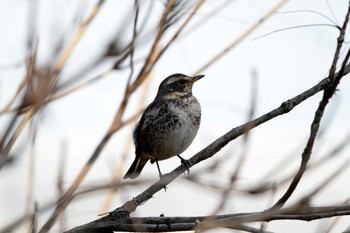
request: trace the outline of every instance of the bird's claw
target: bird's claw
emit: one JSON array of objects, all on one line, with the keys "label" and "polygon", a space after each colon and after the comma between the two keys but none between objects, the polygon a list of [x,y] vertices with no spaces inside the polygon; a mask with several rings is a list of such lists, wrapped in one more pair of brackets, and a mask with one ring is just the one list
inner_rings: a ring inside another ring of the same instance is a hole
[{"label": "bird's claw", "polygon": [[190,167],[192,166],[190,162],[188,161],[190,160],[187,160],[178,155],[178,156],[181,160],[181,164],[184,169],[186,169],[188,176],[190,172]]}]

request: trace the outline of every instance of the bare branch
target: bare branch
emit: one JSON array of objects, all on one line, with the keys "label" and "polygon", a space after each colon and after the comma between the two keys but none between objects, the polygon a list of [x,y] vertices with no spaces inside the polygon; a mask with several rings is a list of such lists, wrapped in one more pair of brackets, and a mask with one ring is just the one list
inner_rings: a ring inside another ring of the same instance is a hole
[{"label": "bare branch", "polygon": [[[315,86],[292,98],[282,103],[281,106],[247,123],[232,129],[228,132],[219,138],[202,150],[189,159],[190,164],[194,165],[211,157],[219,151],[231,141],[244,134],[250,131],[246,129],[252,129],[278,116],[282,115],[291,111],[295,107],[305,100],[322,90],[323,90],[329,86],[332,80],[327,77],[321,81]],[[170,183],[185,171],[183,167],[179,166],[170,173],[165,175],[159,181],[155,183],[145,191],[115,210],[116,211],[125,211],[130,213],[134,211],[140,204],[145,202],[149,200],[156,193],[162,189],[162,188]],[[350,72],[350,64],[343,70],[346,71],[343,75]]]},{"label": "bare branch", "polygon": [[348,9],[338,40],[337,48],[334,57],[332,65],[330,71],[329,78],[331,82],[330,85],[325,88],[323,97],[315,114],[314,119],[311,125],[310,135],[307,142],[306,146],[302,154],[302,158],[300,166],[298,171],[292,181],[287,190],[283,195],[276,203],[272,208],[281,208],[291,196],[301,179],[307,167],[308,162],[311,156],[312,151],[313,147],[323,114],[328,103],[330,98],[333,96],[341,78],[344,76],[345,68],[347,65],[350,55],[350,49],[344,61],[341,69],[336,75],[336,67],[342,45],[344,41],[344,37],[350,14],[350,2]]},{"label": "bare branch", "polygon": [[[220,227],[236,229],[242,229],[242,224],[244,223],[262,221],[270,221],[286,219],[290,219],[304,221],[310,221],[322,218],[347,215],[350,214],[350,206],[343,206],[316,207],[300,206],[295,206],[290,208],[278,210],[273,213],[259,212],[255,212],[239,214],[230,214],[214,216],[202,216],[180,217],[149,217],[141,218],[129,217],[128,214],[120,212],[118,215],[112,216],[107,216],[90,223],[74,228],[65,233],[75,233],[86,232],[95,233],[97,232],[110,233],[114,231],[150,232],[162,232],[185,231],[193,230],[197,227],[202,230]],[[209,224],[203,221],[214,218],[216,219]],[[203,226],[210,227],[208,228],[200,228]]]}]

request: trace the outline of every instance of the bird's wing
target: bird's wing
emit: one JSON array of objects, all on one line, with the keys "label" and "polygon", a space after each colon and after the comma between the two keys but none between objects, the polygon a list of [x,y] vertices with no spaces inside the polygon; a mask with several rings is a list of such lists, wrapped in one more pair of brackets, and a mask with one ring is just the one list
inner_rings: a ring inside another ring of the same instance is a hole
[{"label": "bird's wing", "polygon": [[142,152],[146,152],[150,151],[150,148],[148,148],[149,133],[154,130],[153,129],[153,128],[158,126],[160,123],[164,123],[167,119],[166,118],[166,114],[169,110],[167,103],[153,102],[146,108],[140,120],[137,124],[134,130],[133,135],[134,142],[136,149],[136,155],[140,154]]}]

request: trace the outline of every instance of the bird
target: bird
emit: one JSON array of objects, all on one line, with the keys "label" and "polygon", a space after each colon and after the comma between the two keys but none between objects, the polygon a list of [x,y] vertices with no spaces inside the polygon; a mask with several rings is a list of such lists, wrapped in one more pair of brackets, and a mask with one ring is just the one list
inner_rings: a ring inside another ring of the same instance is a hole
[{"label": "bird", "polygon": [[198,131],[201,120],[201,108],[200,104],[196,98],[192,93],[193,84],[205,76],[203,75],[188,76],[180,73],[176,73],[169,76],[160,83],[156,97],[145,110],[135,128],[133,134],[133,138],[135,146],[135,159],[123,178],[125,179],[129,178],[134,179],[138,177],[149,159],[152,164],[155,162],[157,166],[159,177],[163,176],[160,170],[158,161],[169,159],[174,156],[178,156],[181,160],[181,163],[189,173],[190,163],[179,155],[190,146]]}]

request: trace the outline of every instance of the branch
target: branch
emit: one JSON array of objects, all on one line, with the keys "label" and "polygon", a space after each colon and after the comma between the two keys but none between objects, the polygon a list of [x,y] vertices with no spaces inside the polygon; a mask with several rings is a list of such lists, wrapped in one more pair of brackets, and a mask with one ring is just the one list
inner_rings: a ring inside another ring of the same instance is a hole
[{"label": "branch", "polygon": [[[276,117],[284,114],[290,111],[305,100],[322,90],[328,87],[332,80],[327,77],[321,81],[316,85],[291,99],[288,100],[282,103],[281,106],[259,117],[240,126],[234,128],[213,142],[205,148],[196,154],[191,158],[189,160],[191,167],[198,163],[207,159],[211,157],[219,151],[231,141],[242,135],[252,129]],[[126,203],[114,211],[126,211],[130,213],[134,211],[138,205],[147,201],[156,193],[161,190],[165,186],[170,183],[185,171],[183,167],[179,166],[170,173],[165,175],[162,179],[155,183],[142,193],[136,197]],[[344,75],[350,72],[350,64],[348,64],[343,71],[345,71]]]},{"label": "branch", "polygon": [[236,39],[230,44],[222,51],[216,55],[211,59],[204,65],[195,72],[194,73],[194,74],[198,74],[200,73],[219,60],[220,58],[245,39],[256,29],[264,22],[269,18],[279,9],[285,4],[289,1],[287,0],[281,0],[262,17],[258,20],[252,25]]},{"label": "branch", "polygon": [[299,169],[285,193],[282,196],[270,209],[280,208],[284,205],[294,192],[301,179],[305,172],[312,153],[313,146],[319,129],[320,123],[327,105],[334,94],[339,83],[341,78],[344,77],[345,68],[350,56],[350,49],[348,52],[345,59],[342,64],[342,68],[340,70],[337,74],[335,73],[338,60],[341,48],[344,41],[344,37],[350,14],[350,4],[349,4],[347,13],[345,18],[344,23],[340,31],[340,34],[338,38],[338,42],[333,61],[332,65],[330,69],[329,78],[331,81],[330,85],[324,90],[324,94],[322,99],[315,113],[314,119],[311,125],[310,134],[307,143],[301,156],[302,157]]},{"label": "branch", "polygon": [[214,216],[201,216],[179,217],[167,217],[163,216],[157,217],[145,217],[143,218],[131,217],[126,213],[121,213],[117,216],[112,216],[110,215],[81,226],[66,231],[66,233],[95,232],[106,233],[110,233],[114,231],[150,232],[162,232],[185,231],[194,230],[203,226],[209,226],[204,220],[210,219],[210,228],[221,227],[237,229],[242,229],[242,224],[245,223],[261,221],[290,220],[310,221],[324,218],[347,215],[350,214],[350,205],[344,205],[342,206],[314,207],[302,206],[296,206],[276,211],[275,213],[269,214],[263,211],[261,212],[255,212],[235,214],[230,214]]},{"label": "branch", "polygon": [[[55,223],[58,217],[65,209],[73,198],[74,193],[89,171],[110,139],[117,130],[124,126],[124,122],[122,121],[122,117],[125,111],[130,95],[133,93],[130,89],[129,83],[128,82],[124,95],[123,99],[119,107],[111,125],[107,132],[102,139],[98,145],[95,150],[79,173],[63,196],[61,202],[58,203],[53,213],[52,214],[40,230],[39,233],[43,233],[48,231]],[[144,75],[142,76],[144,68],[148,66],[149,62],[151,62],[157,46],[160,40],[163,33],[161,32],[166,21],[167,16],[171,9],[174,1],[170,0],[167,5],[163,13],[158,33],[154,42],[152,48],[146,61],[137,79],[144,80],[147,76]],[[104,0],[100,0],[101,4]],[[140,81],[139,85],[142,83]]]},{"label": "branch", "polygon": [[[219,151],[230,142],[248,131],[274,118],[289,112],[295,107],[312,96],[328,87],[332,81],[329,77],[327,77],[311,88],[296,96],[282,103],[281,106],[245,124],[234,128],[216,140],[188,160],[192,166],[211,157]],[[162,189],[183,173],[186,171],[182,166],[179,166],[170,173],[164,175],[161,179],[137,196],[112,212],[107,216],[102,219],[121,219],[129,218],[129,214],[135,211],[138,206],[148,201],[156,193]],[[350,63],[342,68],[342,75],[344,76],[350,72]],[[339,71],[336,75],[340,75]],[[103,220],[95,220],[98,221],[105,221]]]}]

